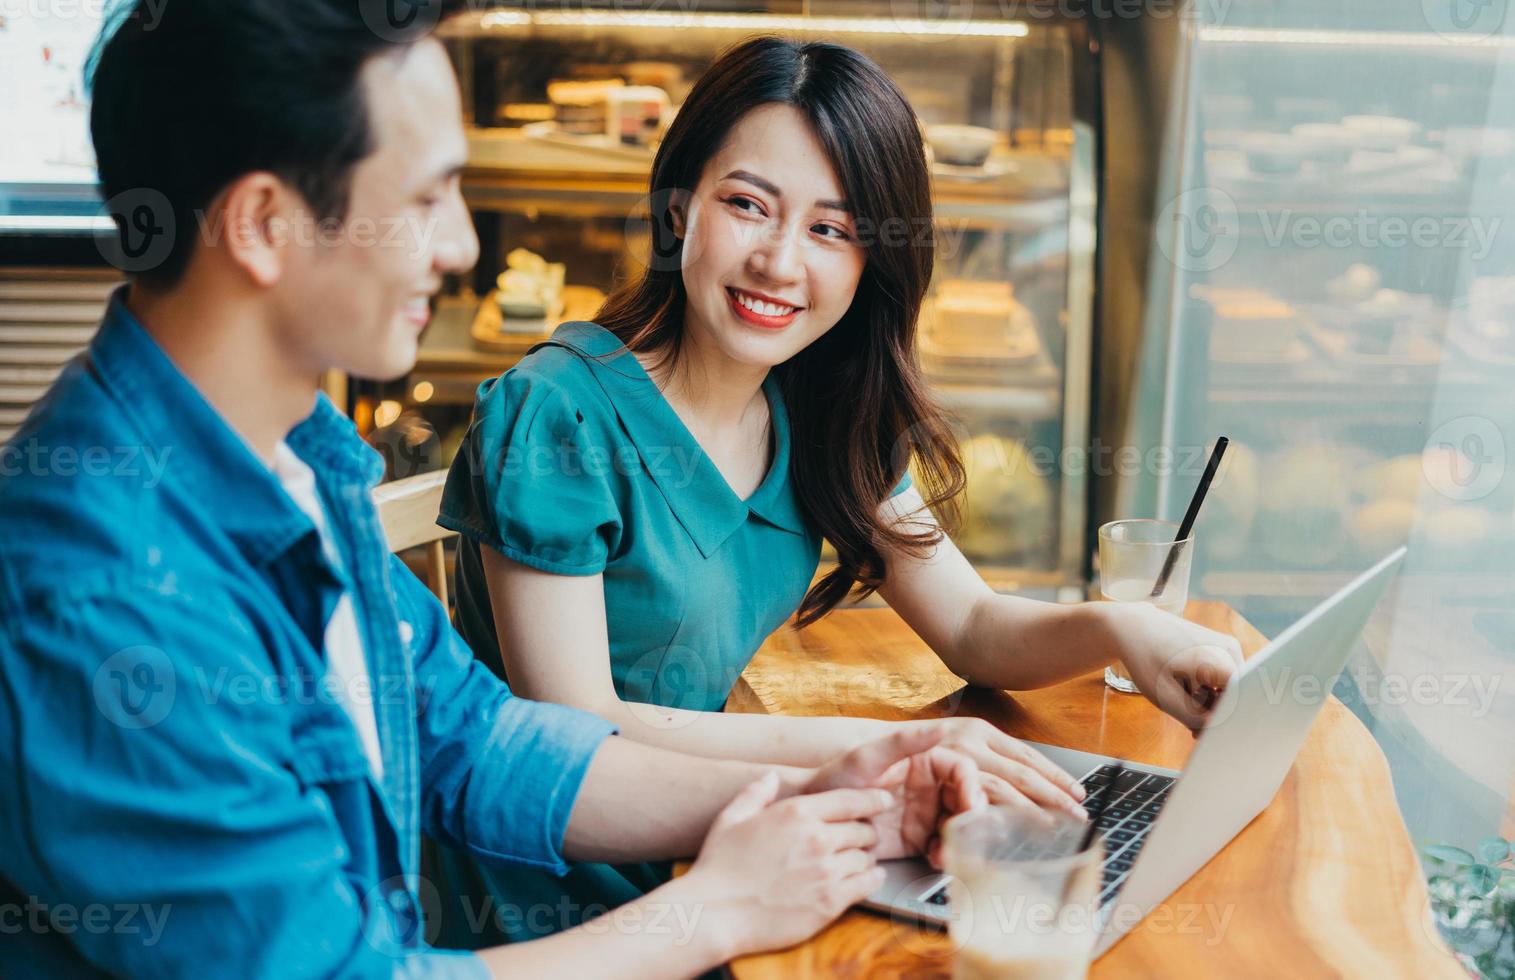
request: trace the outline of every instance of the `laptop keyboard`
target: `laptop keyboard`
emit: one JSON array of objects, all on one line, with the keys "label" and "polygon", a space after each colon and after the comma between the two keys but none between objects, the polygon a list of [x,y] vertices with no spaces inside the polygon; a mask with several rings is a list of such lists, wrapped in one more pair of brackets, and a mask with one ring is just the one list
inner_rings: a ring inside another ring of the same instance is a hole
[{"label": "laptop keyboard", "polygon": [[[1155,819],[1167,798],[1175,777],[1145,773],[1106,763],[1081,780],[1087,792],[1083,807],[1092,813],[1096,803],[1097,791],[1114,777],[1116,781],[1109,791],[1104,811],[1095,824],[1106,850],[1098,899],[1099,906],[1105,906],[1123,885]],[[948,890],[944,885],[923,900],[928,904],[945,906],[948,902]]]},{"label": "laptop keyboard", "polygon": [[[1109,791],[1108,803],[1095,825],[1105,844],[1106,854],[1104,861],[1098,902],[1102,907],[1119,891],[1146,839],[1146,835],[1168,797],[1174,777],[1146,773],[1124,768]],[[1117,767],[1107,763],[1081,780],[1088,794],[1084,802],[1085,810],[1093,811],[1097,790],[1109,782]]]}]

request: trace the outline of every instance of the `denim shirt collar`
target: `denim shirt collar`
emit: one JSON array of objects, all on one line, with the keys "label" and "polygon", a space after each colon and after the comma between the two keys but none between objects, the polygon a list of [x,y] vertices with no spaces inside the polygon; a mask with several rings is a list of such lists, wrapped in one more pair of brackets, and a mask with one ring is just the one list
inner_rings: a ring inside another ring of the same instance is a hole
[{"label": "denim shirt collar", "polygon": [[[220,500],[235,490],[235,504],[219,512],[221,524],[251,562],[262,566],[286,551],[293,543],[314,530],[313,524],[286,494],[274,474],[175,365],[125,305],[125,286],[112,296],[100,330],[86,355],[91,369],[132,420],[147,446],[164,458],[168,470],[204,500]],[[354,427],[323,394],[317,395],[312,413],[285,437],[292,450],[315,471],[325,499],[341,499],[342,488],[357,484],[368,490],[382,478],[383,459],[356,435]]]}]

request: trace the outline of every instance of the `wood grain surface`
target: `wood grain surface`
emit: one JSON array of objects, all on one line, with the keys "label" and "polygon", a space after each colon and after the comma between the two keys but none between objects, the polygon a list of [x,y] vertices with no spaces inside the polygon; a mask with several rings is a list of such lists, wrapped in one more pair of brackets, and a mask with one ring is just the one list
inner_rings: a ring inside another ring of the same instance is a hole
[{"label": "wood grain surface", "polygon": [[[1367,731],[1334,697],[1325,705],[1275,799],[1243,832],[1090,968],[1090,977],[1466,977],[1431,925],[1425,885],[1415,853],[1397,807],[1385,758]],[[1108,690],[1097,673],[1039,691],[1012,693],[967,689],[890,609],[856,609],[837,612],[805,631],[782,630],[769,639],[743,676],[726,710],[807,715],[848,715],[898,719],[972,714],[988,719],[1015,736],[1179,769],[1194,746],[1190,733],[1143,698]],[[788,950],[740,959],[728,967],[736,980],[796,980],[800,978],[949,978],[952,950],[944,934],[874,913],[853,909],[813,940]],[[1266,644],[1266,638],[1223,603],[1195,601],[1185,616],[1236,636],[1249,657]]]}]

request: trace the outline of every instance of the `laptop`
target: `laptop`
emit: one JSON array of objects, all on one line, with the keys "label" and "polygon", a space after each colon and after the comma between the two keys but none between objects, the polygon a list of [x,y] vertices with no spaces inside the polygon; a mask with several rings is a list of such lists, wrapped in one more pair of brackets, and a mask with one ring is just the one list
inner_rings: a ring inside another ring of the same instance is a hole
[{"label": "laptop", "polygon": [[[1096,958],[1180,886],[1244,828],[1273,798],[1368,620],[1405,556],[1403,546],[1309,612],[1247,661],[1217,702],[1182,772],[1050,745],[1028,742],[1083,783],[1089,792],[1084,806],[1092,809],[1098,790],[1120,766],[1124,769],[1107,792],[1108,804],[1097,825],[1106,847],[1099,897],[1101,936],[1093,954]],[[862,904],[867,908],[943,927],[954,917],[947,896],[947,875],[934,872],[923,859],[886,862],[886,882]],[[1111,916],[1117,897],[1123,914]]]}]

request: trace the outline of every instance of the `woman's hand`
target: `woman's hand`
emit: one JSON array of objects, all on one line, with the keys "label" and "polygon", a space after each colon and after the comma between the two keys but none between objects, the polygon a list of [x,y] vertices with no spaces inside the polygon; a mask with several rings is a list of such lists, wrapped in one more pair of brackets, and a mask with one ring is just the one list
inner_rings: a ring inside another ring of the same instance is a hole
[{"label": "woman's hand", "polygon": [[1060,811],[1081,820],[1087,816],[1081,804],[1086,792],[1077,780],[1030,746],[1006,734],[987,721],[972,716],[949,719],[900,723],[907,728],[934,728],[943,731],[941,746],[972,759],[980,772],[980,780],[991,804],[1024,808],[1032,806]]},{"label": "woman's hand", "polygon": [[775,803],[780,779],[772,772],[743,789],[715,819],[693,866],[679,885],[715,919],[701,926],[723,931],[726,958],[791,945],[809,937],[880,886],[884,876],[874,856],[880,834],[871,821],[899,807],[894,793],[881,789],[844,788],[796,796]]},{"label": "woman's hand", "polygon": [[816,792],[840,788],[879,787],[891,792],[892,806],[869,819],[879,835],[873,854],[879,860],[921,855],[937,864],[940,826],[951,816],[987,804],[988,799],[980,783],[980,774],[971,759],[940,744],[949,734],[947,725],[934,721],[912,726],[897,726],[893,733],[860,746],[816,771],[815,775],[799,791]]},{"label": "woman's hand", "polygon": [[1198,734],[1215,703],[1244,661],[1236,638],[1204,627],[1145,603],[1109,603],[1108,614],[1116,618],[1113,626],[1118,654],[1140,690],[1149,700]]}]

